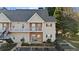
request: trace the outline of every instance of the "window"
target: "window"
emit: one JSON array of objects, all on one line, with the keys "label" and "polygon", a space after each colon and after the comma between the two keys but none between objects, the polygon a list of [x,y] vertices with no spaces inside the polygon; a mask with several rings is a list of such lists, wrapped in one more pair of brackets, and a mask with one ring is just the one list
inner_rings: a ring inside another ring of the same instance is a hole
[{"label": "window", "polygon": [[41,38],[41,34],[40,36],[38,33],[37,38]]},{"label": "window", "polygon": [[46,24],[46,27],[52,27],[52,24]]},{"label": "window", "polygon": [[52,39],[52,34],[50,36]]},{"label": "window", "polygon": [[37,24],[37,28],[38,26],[40,29],[41,25],[42,24]]},{"label": "window", "polygon": [[35,31],[36,30],[35,25],[35,24],[30,25],[32,26],[31,30]]},{"label": "window", "polygon": [[4,24],[4,27],[6,27],[6,24]]},{"label": "window", "polygon": [[41,24],[37,24],[37,28],[36,26],[37,30],[41,30],[42,29],[41,25],[42,26]]},{"label": "window", "polygon": [[48,37],[47,33],[46,35],[46,39]]},{"label": "window", "polygon": [[52,24],[50,24],[50,27],[52,27]]},{"label": "window", "polygon": [[46,27],[48,27],[48,24],[46,24]]},{"label": "window", "polygon": [[3,29],[6,29],[7,25],[8,24],[3,24]]},{"label": "window", "polygon": [[15,39],[15,37],[12,38]]},{"label": "window", "polygon": [[35,24],[32,24],[32,27],[35,27]]},{"label": "window", "polygon": [[24,24],[22,24],[22,28],[24,28]]}]

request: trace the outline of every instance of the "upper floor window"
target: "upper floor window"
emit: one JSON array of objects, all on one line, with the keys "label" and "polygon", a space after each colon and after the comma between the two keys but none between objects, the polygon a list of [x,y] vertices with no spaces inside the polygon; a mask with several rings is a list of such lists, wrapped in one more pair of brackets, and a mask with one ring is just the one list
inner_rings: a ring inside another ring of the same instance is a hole
[{"label": "upper floor window", "polygon": [[4,30],[7,26],[7,24],[3,24],[3,25]]},{"label": "upper floor window", "polygon": [[42,30],[42,24],[37,24],[37,28],[36,26],[37,30]]},{"label": "upper floor window", "polygon": [[35,31],[37,29],[35,27],[37,26],[33,23],[31,25],[31,30]]},{"label": "upper floor window", "polygon": [[37,27],[41,27],[41,24],[37,24]]},{"label": "upper floor window", "polygon": [[46,27],[52,27],[52,24],[46,24]]},{"label": "upper floor window", "polygon": [[35,27],[35,24],[33,22],[32,27]]},{"label": "upper floor window", "polygon": [[48,27],[48,24],[46,24],[46,27]]},{"label": "upper floor window", "polygon": [[52,38],[52,34],[47,35],[46,33],[46,39],[48,37]]},{"label": "upper floor window", "polygon": [[4,24],[4,27],[6,27],[6,24]]}]

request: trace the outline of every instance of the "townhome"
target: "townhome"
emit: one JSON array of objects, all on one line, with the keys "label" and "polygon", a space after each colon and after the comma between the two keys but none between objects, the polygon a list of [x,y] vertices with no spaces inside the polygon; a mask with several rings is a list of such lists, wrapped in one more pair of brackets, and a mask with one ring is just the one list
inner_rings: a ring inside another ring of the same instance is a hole
[{"label": "townhome", "polygon": [[56,38],[55,39],[56,34],[55,36],[56,32],[55,25],[56,22],[55,17],[51,16],[48,15],[48,11],[45,9],[36,9],[38,10],[32,9],[23,9],[25,10],[21,9],[18,9],[14,10],[0,10],[0,39],[3,40],[7,40],[11,38],[12,41],[16,43],[22,42],[21,41],[23,38],[24,40],[24,42],[31,43],[40,43],[45,42],[49,39],[51,39],[52,42],[54,42]]}]

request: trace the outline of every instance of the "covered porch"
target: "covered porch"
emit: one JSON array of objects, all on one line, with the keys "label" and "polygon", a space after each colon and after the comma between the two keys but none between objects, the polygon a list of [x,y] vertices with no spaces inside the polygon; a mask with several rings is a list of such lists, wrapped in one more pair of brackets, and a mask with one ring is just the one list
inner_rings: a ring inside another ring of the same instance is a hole
[{"label": "covered porch", "polygon": [[30,37],[29,35],[30,39],[30,42],[33,43],[42,43],[43,41],[43,32],[30,32]]}]

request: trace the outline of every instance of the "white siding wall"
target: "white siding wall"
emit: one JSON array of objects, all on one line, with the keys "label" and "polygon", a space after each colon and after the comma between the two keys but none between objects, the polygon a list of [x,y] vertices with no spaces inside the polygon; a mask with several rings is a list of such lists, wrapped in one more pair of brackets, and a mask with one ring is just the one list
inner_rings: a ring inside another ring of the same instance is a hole
[{"label": "white siding wall", "polygon": [[[23,30],[29,31],[29,23],[23,22],[12,22],[11,25],[11,30],[18,31],[25,31]],[[24,23],[24,28],[22,28],[22,26]],[[14,29],[13,27],[14,25]]]},{"label": "white siding wall", "polygon": [[[17,42],[21,42],[21,39],[24,38],[25,40],[25,42],[29,42],[29,33],[27,33],[29,29],[29,23],[23,22],[12,22],[11,25],[11,30],[13,30],[13,32],[11,32],[10,37],[11,37],[13,41],[17,43]],[[24,24],[24,28],[22,28],[22,24]],[[27,32],[24,32],[25,29]],[[15,37],[15,39],[12,38]],[[15,26],[14,28],[12,27]]]},{"label": "white siding wall", "polygon": [[[46,40],[51,38],[49,37],[46,38],[46,34],[48,36],[52,35],[52,39],[51,37],[52,41],[53,42],[54,42],[56,38],[55,37],[56,32],[55,27],[55,22],[43,22],[42,24],[42,28],[43,32],[42,30],[43,34],[43,41],[47,41]],[[14,34],[11,34],[11,35],[16,37],[15,42],[20,42],[20,39],[24,38],[22,37],[24,36],[27,43],[30,39],[29,38],[29,33],[28,35],[24,34],[21,34],[26,32],[21,32],[17,34],[12,33]],[[11,26],[11,28],[14,24],[16,30],[17,28],[18,30],[22,29],[22,24],[26,25],[24,26],[24,30],[25,29],[29,30],[29,23],[19,22],[21,23],[13,22]],[[52,24],[52,27],[46,27],[46,24]],[[27,40],[28,40],[28,41],[27,42]]]},{"label": "white siding wall", "polygon": [[44,20],[36,13],[26,22],[31,22],[34,23],[32,22],[37,23],[44,22]]},{"label": "white siding wall", "polygon": [[[46,39],[46,35],[49,36],[52,34],[52,38],[51,38],[52,42],[54,42],[56,38],[55,37],[56,32],[55,27],[55,22],[46,22],[48,23],[43,23],[43,41],[45,41],[51,37],[48,37]],[[46,24],[52,24],[52,27],[46,27]]]}]

